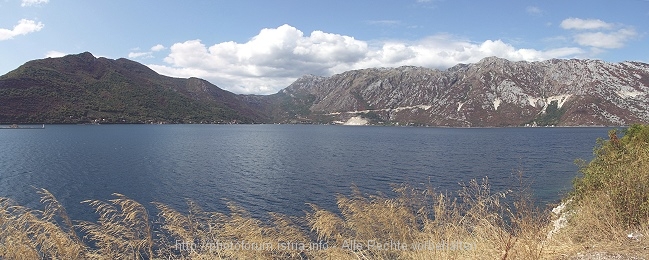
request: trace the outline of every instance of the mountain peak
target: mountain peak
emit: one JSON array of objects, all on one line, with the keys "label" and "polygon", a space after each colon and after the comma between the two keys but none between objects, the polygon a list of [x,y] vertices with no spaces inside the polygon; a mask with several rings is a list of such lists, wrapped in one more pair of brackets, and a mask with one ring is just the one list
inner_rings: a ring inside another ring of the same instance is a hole
[{"label": "mountain peak", "polygon": [[512,62],[506,59],[495,56],[488,56],[490,57],[486,57],[477,62],[476,64],[492,64],[496,63],[497,64],[501,64],[510,62]]},{"label": "mountain peak", "polygon": [[86,59],[96,59],[96,57],[91,53],[87,51],[85,52],[83,52],[72,56],[75,56]]},{"label": "mountain peak", "polygon": [[91,53],[86,51],[78,54],[72,54],[61,57],[64,59],[76,59],[87,63],[95,61],[97,58]]},{"label": "mountain peak", "polygon": [[312,74],[306,74],[304,75],[297,79],[299,80],[297,81],[302,80],[310,80],[323,78],[323,77]]}]

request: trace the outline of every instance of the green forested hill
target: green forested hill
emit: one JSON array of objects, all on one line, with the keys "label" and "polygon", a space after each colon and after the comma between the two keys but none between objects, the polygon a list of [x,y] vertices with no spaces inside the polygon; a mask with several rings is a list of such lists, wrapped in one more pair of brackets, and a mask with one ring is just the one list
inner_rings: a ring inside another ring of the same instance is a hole
[{"label": "green forested hill", "polygon": [[244,96],[225,91],[204,80],[195,78],[185,79],[172,78],[160,75],[143,65],[126,59],[113,60],[104,58],[97,58],[86,52],[59,58],[50,58],[31,61],[0,77],[0,123],[160,123],[226,123],[231,122],[248,123],[269,122],[269,116],[265,114],[263,109],[255,108],[244,101]]}]

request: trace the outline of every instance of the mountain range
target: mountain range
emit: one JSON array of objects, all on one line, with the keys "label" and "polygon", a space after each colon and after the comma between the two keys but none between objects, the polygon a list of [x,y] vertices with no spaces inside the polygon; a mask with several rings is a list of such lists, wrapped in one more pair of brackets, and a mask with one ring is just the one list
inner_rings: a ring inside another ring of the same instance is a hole
[{"label": "mountain range", "polygon": [[318,123],[412,125],[468,127],[556,125],[560,126],[627,125],[633,123],[649,123],[649,64],[638,62],[611,63],[597,60],[569,59],[557,59],[535,62],[514,62],[490,56],[472,64],[459,64],[446,70],[407,66],[395,68],[373,68],[349,71],[327,77],[308,75],[302,77],[276,94],[268,95],[240,95],[223,90],[207,81],[196,78],[183,79],[164,76],[139,63],[126,59],[97,58],[87,52],[58,58],[49,58],[31,61],[0,77],[0,123],[263,123]]}]

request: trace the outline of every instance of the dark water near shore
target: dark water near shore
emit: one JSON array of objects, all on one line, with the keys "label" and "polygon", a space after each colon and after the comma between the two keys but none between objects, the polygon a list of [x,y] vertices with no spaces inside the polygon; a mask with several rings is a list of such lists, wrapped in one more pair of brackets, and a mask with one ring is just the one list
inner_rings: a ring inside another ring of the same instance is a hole
[{"label": "dark water near shore", "polygon": [[0,196],[9,197],[24,205],[41,208],[34,187],[48,189],[62,202],[74,219],[93,219],[93,209],[79,202],[89,199],[109,199],[114,192],[123,194],[142,203],[162,202],[182,211],[186,209],[185,199],[192,199],[207,210],[225,211],[225,198],[260,216],[269,211],[297,215],[308,209],[307,203],[314,203],[329,209],[335,209],[335,194],[349,194],[353,183],[367,193],[390,192],[390,183],[430,184],[440,190],[457,191],[460,187],[458,183],[488,177],[493,190],[511,189],[517,170],[522,170],[526,179],[530,182],[536,201],[541,204],[556,202],[570,187],[578,169],[573,160],[580,158],[590,160],[597,137],[607,137],[608,128],[485,128],[479,129],[289,125],[109,125],[93,126],[71,125],[48,125],[45,129],[29,131],[10,129],[0,131]]}]

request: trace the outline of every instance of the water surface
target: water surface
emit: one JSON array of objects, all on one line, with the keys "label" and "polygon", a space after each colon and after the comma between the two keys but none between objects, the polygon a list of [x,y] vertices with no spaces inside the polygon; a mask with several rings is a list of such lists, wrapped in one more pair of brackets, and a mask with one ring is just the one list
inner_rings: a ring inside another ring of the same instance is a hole
[{"label": "water surface", "polygon": [[269,211],[298,215],[309,208],[305,203],[314,203],[329,209],[335,209],[335,194],[349,194],[351,185],[355,185],[365,192],[389,192],[391,183],[428,184],[440,190],[457,191],[461,182],[488,177],[494,190],[510,189],[517,180],[513,177],[520,170],[531,185],[537,202],[541,204],[556,202],[570,187],[578,169],[573,160],[580,158],[590,160],[596,139],[606,137],[607,128],[481,128],[477,129],[393,127],[365,127],[310,125],[49,125],[43,130],[0,130],[0,196],[13,198],[21,204],[40,208],[37,195],[32,187],[47,188],[64,204],[74,219],[92,219],[92,209],[78,202],[89,199],[109,199],[115,191],[144,203],[155,201],[165,203],[181,210],[186,209],[185,200],[192,199],[208,210],[225,211],[225,199],[235,202],[259,216]]}]

